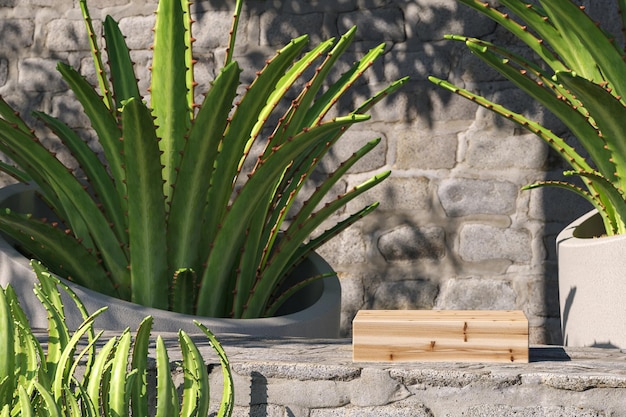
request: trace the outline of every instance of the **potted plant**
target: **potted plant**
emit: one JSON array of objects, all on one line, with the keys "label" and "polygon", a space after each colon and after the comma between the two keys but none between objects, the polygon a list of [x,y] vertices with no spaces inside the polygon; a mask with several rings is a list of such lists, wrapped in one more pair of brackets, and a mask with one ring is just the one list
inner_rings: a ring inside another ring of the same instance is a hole
[{"label": "potted plant", "polygon": [[[129,328],[105,341],[102,332],[94,333],[94,322],[106,307],[89,315],[85,307],[73,291],[52,275],[39,263],[33,262],[38,281],[34,291],[48,315],[48,338],[43,346],[39,340],[20,305],[20,301],[12,287],[0,288],[0,336],[3,340],[0,359],[0,415],[5,416],[149,416],[207,416],[209,409],[209,377],[206,364],[196,345],[183,330],[178,333],[182,359],[181,364],[185,382],[179,393],[172,377],[168,355],[163,339],[159,336],[156,341],[154,366],[149,364],[150,332],[154,318],[146,316],[133,339]],[[199,329],[206,335],[220,362],[224,383],[221,403],[216,415],[220,417],[231,416],[234,403],[233,381],[227,357],[219,342],[207,328],[197,322]],[[65,322],[66,307],[62,302],[60,287],[81,313],[84,322],[72,333]],[[156,371],[155,382],[149,374],[150,367]],[[150,387],[156,387],[156,393],[149,393]],[[153,394],[154,406],[148,399]]]},{"label": "potted plant", "polygon": [[306,284],[333,273],[316,271],[292,283],[287,277],[322,244],[377,207],[375,203],[349,215],[321,234],[314,234],[334,214],[343,209],[349,201],[383,181],[390,173],[384,171],[332,200],[326,196],[353,164],[378,145],[379,139],[366,143],[306,195],[302,190],[325,155],[350,126],[368,120],[367,110],[404,83],[404,79],[393,83],[345,115],[329,116],[339,99],[383,52],[383,44],[374,48],[329,86],[329,74],[354,37],[355,27],[336,40],[331,38],[305,53],[308,37],[300,36],[275,54],[242,93],[239,88],[241,70],[233,56],[242,0],[237,1],[225,61],[201,103],[196,103],[191,11],[188,0],[159,0],[156,16],[149,97],[142,97],[124,36],[113,18],[108,17],[102,22],[108,68],[95,35],[86,0],[79,1],[90,41],[99,87],[92,87],[76,70],[61,62],[57,68],[80,102],[103,149],[103,161],[64,122],[40,112],[34,114],[54,132],[77,160],[83,177],[69,171],[44,145],[7,103],[0,99],[0,149],[16,163],[0,167],[21,182],[37,184],[37,193],[55,215],[42,220],[25,212],[7,209],[0,214],[0,230],[13,239],[22,251],[40,260],[56,274],[95,292],[152,308],[202,316],[242,318],[271,317],[286,299]]},{"label": "potted plant", "polygon": [[[579,143],[575,145],[541,125],[486,99],[438,78],[430,77],[431,81],[503,116],[536,134],[555,150],[571,168],[563,174],[579,178],[582,185],[563,181],[543,181],[524,187],[530,189],[546,186],[556,186],[575,192],[593,205],[594,211],[568,226],[557,238],[560,302],[564,343],[571,345],[615,346],[626,347],[626,326],[624,322],[626,285],[624,278],[626,245],[626,201],[624,195],[626,180],[626,132],[623,127],[626,114],[626,65],[620,44],[589,17],[582,7],[569,0],[540,0],[534,4],[519,0],[504,0],[500,2],[507,10],[501,11],[482,1],[458,0],[464,4],[486,15],[507,29],[529,48],[535,60],[482,40],[458,36],[448,36],[453,40],[464,42],[471,52],[493,67],[558,117]],[[625,12],[626,2],[616,1],[620,10]]]}]

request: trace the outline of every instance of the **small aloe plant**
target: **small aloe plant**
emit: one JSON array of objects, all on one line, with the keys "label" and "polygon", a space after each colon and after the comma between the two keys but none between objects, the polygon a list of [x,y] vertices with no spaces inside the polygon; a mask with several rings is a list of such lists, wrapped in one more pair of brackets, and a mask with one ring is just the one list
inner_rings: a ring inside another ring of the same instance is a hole
[{"label": "small aloe plant", "polygon": [[[94,330],[94,319],[107,308],[105,307],[89,315],[81,301],[72,290],[53,276],[38,262],[31,262],[39,281],[35,287],[35,293],[48,313],[48,340],[44,347],[34,334],[11,286],[0,290],[0,359],[0,416],[85,416],[147,416],[151,414],[148,398],[148,362],[152,317],[146,317],[142,322],[133,341],[129,328],[104,343],[102,331],[96,334]],[[209,381],[207,367],[196,345],[184,331],[179,331],[178,337],[182,356],[181,364],[185,382],[180,396],[173,381],[166,347],[160,335],[156,341],[156,401],[155,416],[206,417],[209,411]],[[206,327],[196,321],[200,330],[206,335],[220,362],[224,380],[224,389],[217,417],[231,416],[234,403],[233,382],[228,359],[220,343]],[[60,288],[71,298],[83,316],[84,322],[72,333],[66,325]]]},{"label": "small aloe plant", "polygon": [[[355,37],[354,27],[338,39],[329,39],[305,53],[308,36],[297,37],[270,59],[242,95],[238,95],[240,68],[232,54],[243,0],[237,0],[225,62],[201,103],[196,103],[189,0],[161,0],[157,6],[149,103],[140,93],[126,41],[113,17],[102,22],[108,67],[104,62],[85,0],[80,2],[92,49],[98,87],[91,86],[74,68],[59,62],[58,69],[84,109],[102,145],[104,164],[76,133],[60,120],[39,112],[35,113],[60,139],[77,161],[84,178],[69,171],[43,144],[7,103],[0,99],[0,148],[15,164],[0,167],[22,182],[36,182],[44,201],[53,208],[60,221],[45,223],[24,213],[0,212],[0,229],[60,276],[97,291],[147,306],[206,316],[247,318],[271,315],[293,289],[278,293],[286,276],[316,248],[376,208],[377,203],[366,206],[319,234],[315,234],[330,216],[344,209],[347,203],[384,180],[390,172],[382,172],[334,199],[325,197],[349,169],[380,142],[380,138],[366,143],[322,181],[301,205],[294,203],[322,159],[350,126],[368,120],[367,110],[405,83],[405,79],[398,80],[344,115],[329,117],[339,99],[384,52],[382,43],[367,53],[337,80],[329,83],[329,73]],[[291,103],[283,114],[275,114],[284,103]],[[252,161],[252,170],[244,170],[244,161]]]},{"label": "small aloe plant", "polygon": [[[626,116],[626,65],[620,43],[592,20],[582,8],[570,0],[541,0],[531,3],[519,0],[500,0],[509,12],[497,10],[484,1],[470,0],[458,1],[484,14],[511,32],[528,46],[537,60],[533,61],[494,44],[474,38],[451,35],[447,39],[465,42],[470,51],[497,70],[557,116],[578,140],[584,152],[543,126],[484,98],[438,78],[430,77],[431,81],[510,119],[537,135],[558,152],[571,167],[564,175],[580,177],[586,189],[569,182],[555,181],[543,181],[524,187],[528,189],[545,186],[561,187],[575,192],[589,201],[601,214],[607,235],[626,233],[626,130],[622,127]],[[626,19],[626,0],[617,0],[622,19]]]}]

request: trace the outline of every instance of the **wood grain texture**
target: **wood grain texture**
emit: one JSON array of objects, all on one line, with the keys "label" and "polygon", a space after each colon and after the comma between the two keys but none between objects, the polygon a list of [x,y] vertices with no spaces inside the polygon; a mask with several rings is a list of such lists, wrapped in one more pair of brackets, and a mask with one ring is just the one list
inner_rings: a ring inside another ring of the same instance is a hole
[{"label": "wood grain texture", "polygon": [[528,321],[522,311],[454,311],[432,310],[360,310],[353,321],[353,360],[357,362],[404,362],[427,361],[477,362],[528,362]]}]

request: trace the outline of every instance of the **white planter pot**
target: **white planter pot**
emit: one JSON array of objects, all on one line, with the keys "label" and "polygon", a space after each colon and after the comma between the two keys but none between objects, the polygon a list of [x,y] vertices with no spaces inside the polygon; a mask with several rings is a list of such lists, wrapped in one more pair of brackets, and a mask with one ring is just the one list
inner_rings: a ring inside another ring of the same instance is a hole
[{"label": "white planter pot", "polygon": [[[239,334],[262,337],[281,337],[286,336],[316,338],[335,338],[339,336],[339,328],[341,305],[341,288],[337,277],[333,276],[313,283],[296,293],[282,308],[283,314],[277,317],[254,319],[229,319],[200,317],[171,312],[142,306],[107,296],[66,281],[81,299],[90,313],[106,305],[109,309],[96,319],[96,328],[106,330],[121,330],[127,327],[135,330],[143,318],[149,315],[154,317],[153,332],[175,332],[182,329],[189,333],[199,333],[198,329],[191,321],[195,319],[200,321],[216,334]],[[0,234],[0,284],[4,287],[10,283],[20,298],[20,302],[29,317],[33,328],[47,328],[47,317],[45,311],[33,293],[36,277],[29,264],[29,260],[21,254],[6,240]],[[0,189],[0,208],[8,207],[20,212],[36,214],[43,217],[47,209],[36,203],[34,189],[20,184]],[[331,271],[331,267],[317,254],[314,254],[293,273],[294,278],[301,273],[304,278]],[[65,303],[68,324],[70,329],[76,328],[82,320],[69,298]]]},{"label": "white planter pot", "polygon": [[561,321],[563,333],[563,344],[570,346],[586,346],[626,348],[626,235],[595,238],[604,232],[603,222],[595,210],[570,223],[558,236],[557,241]]}]

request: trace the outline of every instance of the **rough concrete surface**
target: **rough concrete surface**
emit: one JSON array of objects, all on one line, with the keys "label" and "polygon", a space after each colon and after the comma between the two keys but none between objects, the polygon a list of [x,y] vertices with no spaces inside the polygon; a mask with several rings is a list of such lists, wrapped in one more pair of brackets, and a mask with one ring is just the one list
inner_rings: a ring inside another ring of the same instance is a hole
[{"label": "rough concrete surface", "polygon": [[[353,363],[351,340],[301,340],[293,339],[265,340],[226,336],[222,341],[230,360],[234,376],[237,415],[246,416],[305,417],[350,417],[354,416],[417,417],[561,417],[626,416],[626,353],[611,349],[585,348],[564,348],[556,346],[534,346],[530,348],[530,362],[525,364],[455,363]],[[217,367],[211,365],[214,400],[219,398],[222,377]],[[216,361],[201,336],[195,337],[206,359]],[[176,353],[172,349],[171,359],[176,360]],[[170,336],[168,342],[176,341]]]}]

